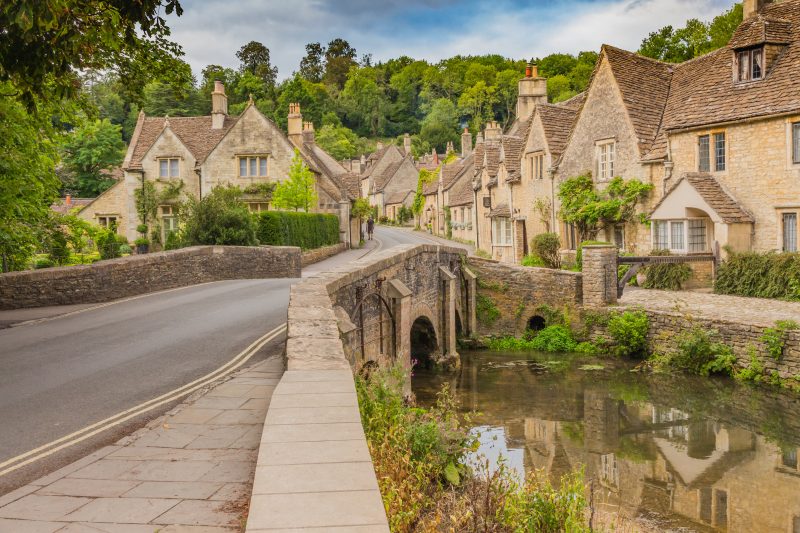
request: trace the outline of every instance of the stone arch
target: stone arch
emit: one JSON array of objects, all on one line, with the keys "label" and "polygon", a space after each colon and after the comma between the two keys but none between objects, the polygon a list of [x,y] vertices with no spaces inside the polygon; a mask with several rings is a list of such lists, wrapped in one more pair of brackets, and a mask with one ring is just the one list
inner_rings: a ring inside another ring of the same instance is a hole
[{"label": "stone arch", "polygon": [[440,342],[436,332],[434,324],[428,316],[420,315],[412,322],[410,333],[410,348],[412,361],[416,361],[416,365],[426,368],[430,368],[434,366],[441,350],[439,346]]},{"label": "stone arch", "polygon": [[537,332],[540,331],[546,327],[546,322],[545,318],[540,315],[532,315],[527,321],[526,326],[526,330],[535,331]]}]

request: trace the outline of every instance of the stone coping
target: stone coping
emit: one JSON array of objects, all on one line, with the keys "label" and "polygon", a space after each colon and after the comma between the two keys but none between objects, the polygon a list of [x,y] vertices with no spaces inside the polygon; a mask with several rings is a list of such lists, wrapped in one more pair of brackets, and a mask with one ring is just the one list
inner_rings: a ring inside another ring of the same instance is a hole
[{"label": "stone coping", "polygon": [[348,248],[346,243],[339,243],[334,245],[326,246],[314,249],[303,251],[301,258],[301,264],[303,268],[316,263],[345,251]]},{"label": "stone coping", "polygon": [[361,421],[352,369],[345,357],[331,295],[352,283],[419,254],[446,252],[465,254],[464,249],[423,244],[398,246],[305,279],[292,287],[290,294],[286,351],[287,369],[276,389],[266,417],[258,459],[246,532],[302,531],[306,532],[339,531],[373,533],[390,531]]}]

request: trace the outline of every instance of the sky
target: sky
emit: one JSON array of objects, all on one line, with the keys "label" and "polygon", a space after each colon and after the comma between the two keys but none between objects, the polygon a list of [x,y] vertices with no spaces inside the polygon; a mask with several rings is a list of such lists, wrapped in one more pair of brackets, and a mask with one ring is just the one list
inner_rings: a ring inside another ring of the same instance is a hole
[{"label": "sky", "polygon": [[357,51],[359,57],[370,52],[375,62],[404,55],[434,61],[457,55],[497,54],[516,59],[529,59],[557,52],[577,53],[582,50],[598,50],[604,42],[635,51],[645,36],[665,25],[682,26],[689,17],[709,20],[734,4],[732,0],[369,0],[182,0],[184,15],[168,17],[173,39],[184,47],[186,60],[197,75],[208,63],[237,68],[236,50],[253,39],[270,48],[272,61],[279,69],[279,79],[290,77],[305,54],[305,44],[312,42],[326,43],[337,37],[345,38]]}]

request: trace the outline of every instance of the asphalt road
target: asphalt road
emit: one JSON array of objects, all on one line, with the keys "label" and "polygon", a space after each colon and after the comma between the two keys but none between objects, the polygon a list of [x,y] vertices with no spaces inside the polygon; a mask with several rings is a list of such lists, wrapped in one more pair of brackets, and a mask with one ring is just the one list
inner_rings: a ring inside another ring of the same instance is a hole
[{"label": "asphalt road", "polygon": [[[255,340],[285,321],[290,286],[296,279],[226,281],[192,286],[78,310],[65,306],[60,317],[58,308],[45,313],[53,316],[43,321],[0,330],[0,473],[4,462],[191,382],[227,363]],[[0,495],[54,470],[124,436],[172,407],[177,400],[81,442],[0,477]],[[393,228],[377,227],[374,240],[365,249],[348,251],[312,267],[314,271],[324,270],[399,244],[433,242],[422,234]],[[249,363],[279,354],[282,349],[282,335],[259,350]]]}]

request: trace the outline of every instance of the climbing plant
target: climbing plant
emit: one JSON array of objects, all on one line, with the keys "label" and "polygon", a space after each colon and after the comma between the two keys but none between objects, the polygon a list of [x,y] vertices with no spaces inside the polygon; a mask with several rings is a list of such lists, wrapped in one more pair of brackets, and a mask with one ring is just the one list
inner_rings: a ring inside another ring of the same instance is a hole
[{"label": "climbing plant", "polygon": [[419,171],[417,188],[412,206],[412,210],[415,216],[419,217],[422,213],[424,205],[424,186],[433,182],[438,176],[440,167],[435,168],[437,169],[431,170],[424,168]]}]

